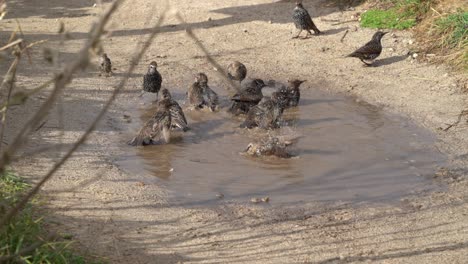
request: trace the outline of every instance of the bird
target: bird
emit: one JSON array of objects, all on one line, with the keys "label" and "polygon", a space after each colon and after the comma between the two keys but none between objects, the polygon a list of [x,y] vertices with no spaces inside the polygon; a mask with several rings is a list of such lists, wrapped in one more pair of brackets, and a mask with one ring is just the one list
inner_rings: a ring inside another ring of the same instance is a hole
[{"label": "bird", "polygon": [[289,146],[297,142],[298,139],[296,138],[289,140],[277,137],[271,137],[267,139],[260,142],[249,143],[247,147],[244,151],[245,154],[256,157],[265,156],[275,156],[281,158],[289,158],[293,157],[288,150],[288,146]]},{"label": "bird", "polygon": [[203,73],[198,73],[195,79],[195,81],[189,89],[187,93],[188,101],[190,105],[196,109],[199,109],[207,107],[212,111],[216,110],[219,104],[219,98],[216,92],[211,89],[208,85],[208,77]]},{"label": "bird", "polygon": [[112,66],[111,61],[107,55],[106,53],[103,53],[100,58],[100,69],[101,73],[100,76],[103,74],[105,74],[107,78],[108,77],[112,75]]},{"label": "bird", "polygon": [[198,74],[195,79],[195,81],[189,88],[187,92],[187,97],[189,105],[196,109],[200,109],[206,106],[206,102],[204,99],[203,92],[204,94],[203,88],[201,83],[204,81],[204,76],[202,74]]},{"label": "bird", "polygon": [[230,98],[233,102],[229,110],[228,111],[236,115],[244,113],[244,114],[248,112],[251,107],[257,105],[263,97],[262,90],[266,85],[263,80],[259,79],[254,79],[245,84],[245,85],[240,91]]},{"label": "bird", "polygon": [[321,33],[321,32],[316,26],[312,20],[311,17],[308,12],[303,6],[301,1],[297,1],[296,6],[293,11],[293,16],[292,16],[294,23],[296,27],[299,31],[297,35],[292,38],[298,38],[301,33],[303,30],[307,31],[306,39],[308,35],[312,35],[311,30],[313,30],[316,36],[317,35]]},{"label": "bird", "polygon": [[232,80],[240,81],[238,82],[241,83],[245,78],[247,74],[247,69],[245,65],[238,61],[234,61],[228,66],[227,71],[228,77]]},{"label": "bird", "polygon": [[142,95],[145,92],[156,93],[157,95],[157,101],[159,96],[159,92],[161,88],[162,80],[161,74],[158,72],[157,67],[157,63],[153,60],[149,65],[147,73],[144,75],[143,82],[143,91]]},{"label": "bird", "polygon": [[371,40],[368,42],[366,44],[347,56],[348,57],[354,57],[358,58],[367,66],[371,66],[374,60],[381,54],[382,50],[381,40],[384,35],[388,33],[388,32],[377,31],[373,36]]},{"label": "bird", "polygon": [[200,84],[203,90],[203,94],[205,103],[208,108],[212,111],[216,111],[219,105],[219,98],[216,92],[209,87],[208,84],[208,78],[204,73],[200,73],[199,75],[201,80]]},{"label": "bird", "polygon": [[158,141],[162,138],[166,143],[170,143],[170,138],[171,124],[172,120],[171,115],[170,108],[172,104],[171,100],[167,99],[163,99],[157,103],[156,113],[148,120],[146,122],[134,138],[127,142],[129,145],[136,146],[148,145]]},{"label": "bird", "polygon": [[289,100],[289,106],[292,107],[296,107],[299,103],[300,97],[300,93],[299,86],[306,80],[301,80],[293,79],[295,80],[290,80],[288,81],[288,85],[286,89],[288,94]]},{"label": "bird", "polygon": [[178,102],[173,99],[170,93],[167,89],[164,89],[161,91],[163,100],[166,100],[170,102],[169,109],[171,117],[171,129],[174,129],[179,128],[183,130],[185,132],[189,130],[188,124],[184,113],[181,107],[178,103]]},{"label": "bird", "polygon": [[251,107],[248,113],[244,122],[239,126],[242,128],[251,128],[258,127],[264,129],[273,129],[279,127],[279,120],[282,114],[284,109],[282,108],[277,100],[279,93],[275,91],[270,98],[265,97],[260,101],[258,105]]}]

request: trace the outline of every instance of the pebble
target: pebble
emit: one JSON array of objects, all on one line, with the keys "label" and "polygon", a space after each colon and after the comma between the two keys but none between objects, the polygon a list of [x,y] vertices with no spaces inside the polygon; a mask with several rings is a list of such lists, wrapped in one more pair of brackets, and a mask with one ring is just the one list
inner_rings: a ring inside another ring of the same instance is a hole
[{"label": "pebble", "polygon": [[412,55],[413,59],[415,59],[419,56],[417,55],[419,54],[415,53]]}]

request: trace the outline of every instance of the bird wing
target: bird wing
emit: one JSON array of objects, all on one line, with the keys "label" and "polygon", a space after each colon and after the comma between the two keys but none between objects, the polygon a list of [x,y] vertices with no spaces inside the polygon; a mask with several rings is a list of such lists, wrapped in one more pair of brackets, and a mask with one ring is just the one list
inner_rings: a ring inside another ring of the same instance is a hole
[{"label": "bird wing", "polygon": [[182,109],[178,103],[176,101],[172,100],[172,102],[170,108],[169,107],[171,118],[171,122],[172,126],[178,127],[184,130],[185,132],[188,128],[187,125],[187,121]]},{"label": "bird wing", "polygon": [[376,54],[380,54],[382,50],[382,47],[374,42],[372,41],[370,41],[363,46],[358,49],[349,55],[351,57],[357,57],[367,59],[373,59]]},{"label": "bird wing", "polygon": [[258,102],[263,98],[263,94],[261,92],[257,91],[257,89],[253,87],[247,87],[246,89],[234,95],[231,99],[231,100],[245,102]]},{"label": "bird wing", "polygon": [[206,94],[209,105],[212,110],[214,110],[215,107],[219,105],[219,98],[216,92],[214,92],[211,88],[207,86],[205,89],[206,90]]},{"label": "bird wing", "polygon": [[188,93],[189,104],[198,107],[199,107],[205,104],[205,102],[203,98],[202,90],[201,89],[197,84],[198,83],[195,83],[189,88]]},{"label": "bird wing", "polygon": [[163,108],[160,109],[159,108],[153,117],[152,117],[146,122],[133,139],[127,142],[130,145],[135,146],[139,146],[143,145],[148,144],[149,141],[154,140],[159,140],[164,129],[169,127],[171,122],[171,117],[170,112]]}]

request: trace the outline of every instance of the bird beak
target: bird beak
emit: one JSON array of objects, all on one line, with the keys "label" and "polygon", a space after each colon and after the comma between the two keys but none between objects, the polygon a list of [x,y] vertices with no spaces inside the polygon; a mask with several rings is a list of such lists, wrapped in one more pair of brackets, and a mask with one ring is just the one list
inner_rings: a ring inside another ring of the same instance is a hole
[{"label": "bird beak", "polygon": [[390,33],[388,32],[383,32],[383,35]]}]

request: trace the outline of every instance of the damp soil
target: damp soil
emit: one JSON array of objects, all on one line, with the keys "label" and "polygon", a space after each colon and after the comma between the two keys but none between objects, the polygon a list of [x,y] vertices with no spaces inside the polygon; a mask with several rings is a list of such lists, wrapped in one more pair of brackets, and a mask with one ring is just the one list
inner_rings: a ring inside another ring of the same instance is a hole
[{"label": "damp soil", "polygon": [[[124,145],[124,156],[118,157],[116,163],[135,178],[144,177],[149,183],[165,186],[168,191],[169,203],[187,206],[213,204],[228,201],[247,201],[254,197],[270,197],[270,204],[295,204],[306,201],[388,202],[396,201],[406,195],[442,187],[434,183],[432,176],[438,167],[444,164],[445,158],[434,146],[436,138],[432,133],[397,115],[385,113],[382,109],[355,98],[335,95],[318,90],[304,90],[298,107],[286,110],[282,120],[283,128],[273,131],[238,128],[244,116],[234,117],[227,113],[225,108],[215,113],[184,108],[191,130],[185,133],[176,131],[173,135],[171,144],[159,144],[136,148]],[[297,143],[289,149],[294,158],[287,159],[274,157],[249,157],[242,153],[250,142],[257,142],[272,136],[300,138]],[[144,104],[128,106],[134,119],[123,136],[128,138],[155,112],[155,104],[151,102],[151,94]],[[176,93],[176,98],[182,106],[185,100],[183,93]],[[266,87],[264,92],[267,96],[276,87]],[[226,98],[223,105],[230,104]]]}]

